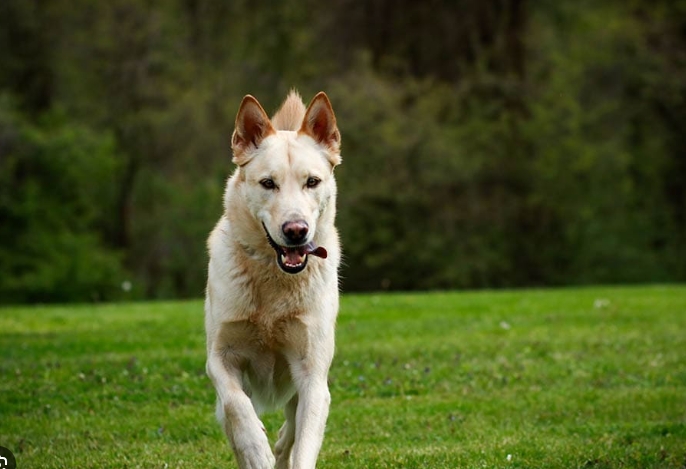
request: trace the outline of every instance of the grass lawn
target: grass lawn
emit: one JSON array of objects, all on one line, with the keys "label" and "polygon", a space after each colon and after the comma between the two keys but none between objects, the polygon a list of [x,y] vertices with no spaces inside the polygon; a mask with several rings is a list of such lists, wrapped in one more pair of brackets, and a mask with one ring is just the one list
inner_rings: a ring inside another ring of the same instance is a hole
[{"label": "grass lawn", "polygon": [[[686,285],[489,292],[368,295],[343,295],[338,325],[337,354],[330,376],[332,405],[319,468],[686,468]],[[0,444],[13,450],[20,468],[235,468],[234,458],[213,416],[215,393],[204,372],[204,333],[201,301],[184,302],[0,308]],[[283,418],[276,414],[263,417],[273,440]]]}]

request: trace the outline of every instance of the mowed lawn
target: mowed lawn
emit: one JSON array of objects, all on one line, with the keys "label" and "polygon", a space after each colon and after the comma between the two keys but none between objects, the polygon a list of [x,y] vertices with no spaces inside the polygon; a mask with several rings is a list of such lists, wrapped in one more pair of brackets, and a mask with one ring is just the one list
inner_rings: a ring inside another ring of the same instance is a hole
[{"label": "mowed lawn", "polygon": [[[491,292],[343,295],[338,325],[337,354],[330,376],[332,407],[318,468],[682,468],[686,467],[686,286],[648,286]],[[204,372],[204,340],[202,302],[183,302],[1,308],[0,313],[0,444],[14,451],[20,468],[234,468],[233,456],[213,415],[215,394]],[[273,442],[282,419],[279,413],[263,417]]]}]

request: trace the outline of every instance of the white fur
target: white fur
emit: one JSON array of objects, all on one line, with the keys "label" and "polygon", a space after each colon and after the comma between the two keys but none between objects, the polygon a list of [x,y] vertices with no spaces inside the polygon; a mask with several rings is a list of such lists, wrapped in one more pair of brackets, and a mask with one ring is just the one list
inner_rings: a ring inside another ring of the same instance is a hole
[{"label": "white fur", "polygon": [[[334,143],[321,133],[322,125],[308,127],[307,121],[318,122],[317,118],[334,118],[328,101],[318,95],[311,105],[299,131],[274,129],[271,122],[264,123],[263,111],[251,101],[240,109],[233,141],[234,159],[240,165],[228,180],[224,200],[225,211],[208,239],[210,257],[205,306],[205,322],[207,337],[207,372],[217,390],[217,416],[233,447],[240,469],[288,468],[314,469],[323,438],[330,400],[327,377],[334,352],[334,332],[338,306],[338,270],[340,255],[338,235],[334,225],[336,188],[332,169],[339,161],[337,128]],[[328,257],[324,259],[310,255],[305,270],[296,274],[285,273],[277,266],[275,250],[268,243],[263,225],[278,244],[286,244],[280,227],[291,220],[305,220],[310,228],[307,240],[327,249]],[[286,420],[280,431],[273,455],[259,416],[261,412],[284,407]],[[299,98],[284,108],[302,118],[305,108]],[[259,182],[271,177],[279,187],[274,190],[265,189]],[[322,181],[316,188],[307,187],[306,182],[312,176]],[[331,116],[311,115],[330,111]]]}]

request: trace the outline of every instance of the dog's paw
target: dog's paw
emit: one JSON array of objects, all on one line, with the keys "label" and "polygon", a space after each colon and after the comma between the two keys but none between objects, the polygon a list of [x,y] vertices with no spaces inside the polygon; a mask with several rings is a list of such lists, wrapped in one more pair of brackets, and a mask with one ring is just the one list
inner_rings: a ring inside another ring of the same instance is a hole
[{"label": "dog's paw", "polygon": [[275,458],[271,450],[266,434],[261,429],[257,431],[244,431],[237,435],[234,435],[234,448],[240,469],[273,469],[275,465]]},{"label": "dog's paw", "polygon": [[239,460],[239,467],[242,469],[273,469],[275,466],[275,458],[269,448],[263,448],[259,446],[255,446],[246,448],[241,451],[237,451],[237,455]]}]

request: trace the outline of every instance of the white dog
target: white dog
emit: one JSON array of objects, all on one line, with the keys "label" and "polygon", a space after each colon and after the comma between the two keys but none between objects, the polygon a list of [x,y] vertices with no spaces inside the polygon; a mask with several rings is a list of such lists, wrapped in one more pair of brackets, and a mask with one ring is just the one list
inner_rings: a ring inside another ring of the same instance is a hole
[{"label": "white dog", "polygon": [[[334,332],[339,300],[338,273],[340,254],[338,234],[334,225],[336,189],[333,170],[340,162],[340,135],[329,99],[323,92],[318,93],[306,109],[297,92],[292,92],[271,121],[256,99],[248,95],[243,99],[237,115],[232,139],[233,161],[238,167],[228,181],[224,198],[224,213],[209,237],[209,261],[205,308],[205,322],[207,337],[207,372],[218,394],[217,417],[232,444],[240,469],[286,468],[314,469],[323,438],[330,400],[327,377],[334,352]],[[261,411],[284,407],[286,419],[272,453],[264,427],[258,416]]]}]

